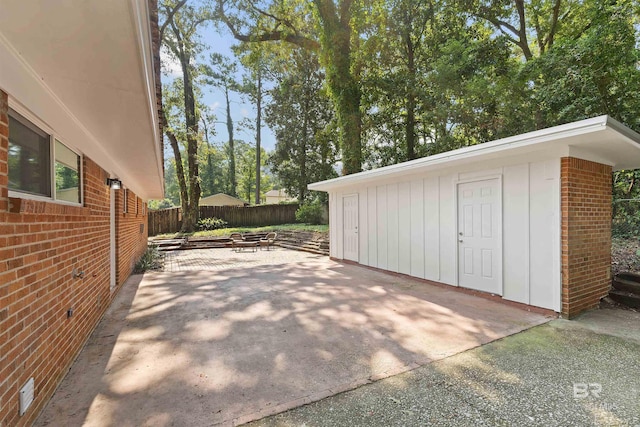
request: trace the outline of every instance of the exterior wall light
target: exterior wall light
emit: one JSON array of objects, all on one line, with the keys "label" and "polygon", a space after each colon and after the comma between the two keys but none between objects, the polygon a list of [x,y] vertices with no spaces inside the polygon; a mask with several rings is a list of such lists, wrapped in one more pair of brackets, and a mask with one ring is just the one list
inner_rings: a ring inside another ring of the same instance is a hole
[{"label": "exterior wall light", "polygon": [[112,190],[118,190],[122,188],[122,183],[119,179],[115,178],[107,178],[106,183]]}]

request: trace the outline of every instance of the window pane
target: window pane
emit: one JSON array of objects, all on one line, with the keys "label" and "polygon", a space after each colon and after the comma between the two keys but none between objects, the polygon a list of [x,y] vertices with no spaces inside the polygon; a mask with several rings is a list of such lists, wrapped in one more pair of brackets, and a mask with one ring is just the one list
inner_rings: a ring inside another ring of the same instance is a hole
[{"label": "window pane", "polygon": [[81,203],[80,196],[80,189],[79,185],[80,181],[80,156],[56,140],[55,153],[56,199],[77,203]]},{"label": "window pane", "polygon": [[9,144],[8,159],[9,189],[12,190],[51,197],[50,153],[50,141],[49,136],[12,110],[9,110]]}]

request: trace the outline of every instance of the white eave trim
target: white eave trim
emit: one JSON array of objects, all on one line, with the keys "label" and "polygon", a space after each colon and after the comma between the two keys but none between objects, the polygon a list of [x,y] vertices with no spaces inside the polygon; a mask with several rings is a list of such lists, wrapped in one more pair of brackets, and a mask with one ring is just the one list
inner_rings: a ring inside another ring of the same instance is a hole
[{"label": "white eave trim", "polygon": [[319,182],[308,185],[308,189],[318,191],[326,191],[334,188],[347,186],[387,176],[409,174],[414,171],[434,166],[497,153],[518,148],[522,148],[552,141],[605,130],[610,128],[625,136],[629,143],[640,144],[640,135],[618,122],[605,115],[527,133],[450,151],[427,157],[363,172]]},{"label": "white eave trim", "polygon": [[139,47],[139,51],[144,83],[147,94],[147,100],[150,119],[152,126],[154,153],[159,173],[160,187],[164,189],[163,170],[163,155],[160,142],[162,137],[159,134],[159,120],[157,106],[155,79],[155,71],[153,60],[153,41],[151,31],[150,15],[147,1],[143,0],[130,0],[133,20],[133,25],[136,30],[136,35]]}]

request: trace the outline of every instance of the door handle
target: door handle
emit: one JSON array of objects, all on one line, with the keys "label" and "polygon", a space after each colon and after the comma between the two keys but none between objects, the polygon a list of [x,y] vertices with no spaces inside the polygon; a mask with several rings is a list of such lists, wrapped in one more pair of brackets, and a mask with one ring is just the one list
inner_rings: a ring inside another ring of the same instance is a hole
[{"label": "door handle", "polygon": [[464,241],[461,239],[457,240],[461,243]]}]

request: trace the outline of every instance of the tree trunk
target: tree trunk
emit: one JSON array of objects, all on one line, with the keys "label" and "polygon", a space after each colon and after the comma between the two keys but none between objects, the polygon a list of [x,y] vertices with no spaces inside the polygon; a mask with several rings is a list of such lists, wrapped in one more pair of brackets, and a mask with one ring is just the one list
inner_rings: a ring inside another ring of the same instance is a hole
[{"label": "tree trunk", "polygon": [[255,200],[255,204],[258,205],[261,203],[261,187],[260,189],[261,179],[261,115],[262,93],[262,87],[261,70],[258,68],[257,77],[257,82],[256,105],[257,112],[256,119],[256,177]]},{"label": "tree trunk", "polygon": [[415,142],[416,138],[415,123],[416,93],[415,95],[416,80],[415,47],[409,31],[405,35],[405,41],[407,52],[407,65],[409,76],[407,96],[405,105],[407,117],[406,118],[405,128],[406,152],[407,160],[411,160],[416,158],[415,149]]},{"label": "tree trunk", "polygon": [[335,101],[342,152],[343,171],[344,175],[355,173],[361,171],[362,161],[361,138],[361,93],[359,85],[351,67],[351,1],[347,0],[340,2],[340,12],[339,16],[334,2],[330,0],[315,0],[322,26],[321,44],[327,71],[327,85]]},{"label": "tree trunk", "polygon": [[179,185],[180,191],[180,198],[181,202],[182,212],[186,212],[189,208],[188,204],[189,196],[187,184],[185,177],[184,169],[182,161],[182,157],[177,139],[171,130],[167,128],[164,133],[166,134],[171,146],[174,153],[174,157],[176,168],[176,173]]},{"label": "tree trunk", "polygon": [[229,188],[228,193],[232,196],[236,196],[237,192],[236,172],[234,140],[233,127],[233,123],[230,111],[229,89],[225,86],[226,114],[226,123],[228,134],[228,144],[229,166]]},{"label": "tree trunk", "polygon": [[[306,192],[307,174],[306,165],[307,155],[306,150],[308,145],[309,125],[309,105],[310,97],[308,93],[305,93],[304,100],[302,105],[303,125],[300,151],[299,160],[300,179],[299,180],[300,187],[298,189],[298,200],[300,204],[304,204]],[[306,83],[305,88],[309,86]]]},{"label": "tree trunk", "polygon": [[184,95],[185,121],[187,132],[186,136],[187,146],[188,185],[188,197],[186,207],[183,200],[183,210],[182,214],[183,218],[182,229],[183,232],[190,232],[195,231],[199,217],[199,201],[201,193],[199,178],[199,162],[197,153],[198,145],[197,134],[198,136],[198,123],[196,115],[195,99],[192,82],[191,73],[189,69],[190,58],[186,55],[182,55],[180,58],[183,73]]}]

